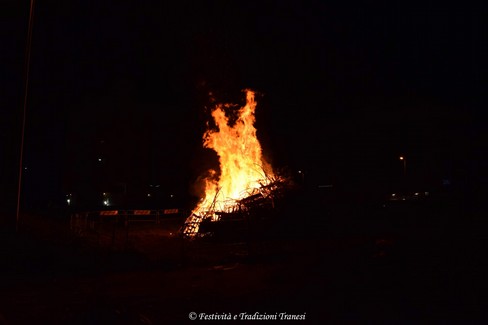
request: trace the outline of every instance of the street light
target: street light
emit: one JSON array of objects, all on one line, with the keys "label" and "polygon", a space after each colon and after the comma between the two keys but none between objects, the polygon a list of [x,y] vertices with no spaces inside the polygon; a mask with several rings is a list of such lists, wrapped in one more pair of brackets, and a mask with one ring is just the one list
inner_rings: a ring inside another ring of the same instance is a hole
[{"label": "street light", "polygon": [[406,158],[404,156],[400,156],[399,158],[402,162],[403,160],[403,171],[405,177],[406,175]]},{"label": "street light", "polygon": [[300,174],[302,183],[302,186],[304,186],[305,182],[305,174],[301,169],[300,171],[299,169],[298,174]]}]

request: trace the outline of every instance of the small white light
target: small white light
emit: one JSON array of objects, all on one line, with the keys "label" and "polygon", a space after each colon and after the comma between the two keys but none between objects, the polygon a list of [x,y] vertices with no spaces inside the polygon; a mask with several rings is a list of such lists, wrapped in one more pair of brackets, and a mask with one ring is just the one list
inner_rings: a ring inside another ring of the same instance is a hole
[{"label": "small white light", "polygon": [[395,197],[397,195],[394,193],[390,195],[393,197]]},{"label": "small white light", "polygon": [[102,160],[102,158],[98,158],[98,161],[101,162]]},{"label": "small white light", "polygon": [[106,200],[103,202],[105,206],[108,206],[109,205],[109,201],[107,200]]},{"label": "small white light", "polygon": [[418,196],[420,194],[417,192],[413,194],[416,196]]},{"label": "small white light", "polygon": [[175,196],[172,194],[169,196],[172,198]]},{"label": "small white light", "polygon": [[66,200],[68,205],[70,205],[70,199],[68,199]]},{"label": "small white light", "polygon": [[149,197],[151,197],[151,194],[149,193],[146,195]]}]

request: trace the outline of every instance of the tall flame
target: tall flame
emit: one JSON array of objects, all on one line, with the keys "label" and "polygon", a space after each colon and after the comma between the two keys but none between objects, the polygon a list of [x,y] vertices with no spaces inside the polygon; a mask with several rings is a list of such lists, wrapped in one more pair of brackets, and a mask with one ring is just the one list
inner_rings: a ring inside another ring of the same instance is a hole
[{"label": "tall flame", "polygon": [[[219,158],[220,170],[220,178],[215,178],[216,172],[212,172],[213,178],[205,179],[205,195],[187,220],[187,223],[197,223],[208,216],[214,220],[218,217],[214,214],[208,215],[209,211],[215,211],[230,212],[235,206],[235,201],[246,197],[252,194],[253,190],[269,184],[269,177],[274,175],[271,166],[263,159],[261,145],[257,138],[257,133],[254,125],[256,104],[254,91],[246,90],[246,105],[238,110],[236,122],[230,125],[229,117],[225,114],[224,108],[229,107],[229,105],[218,104],[213,110],[211,114],[218,130],[208,129],[203,136],[203,143],[204,147],[212,149],[216,152]],[[198,225],[192,232],[198,232]]]}]

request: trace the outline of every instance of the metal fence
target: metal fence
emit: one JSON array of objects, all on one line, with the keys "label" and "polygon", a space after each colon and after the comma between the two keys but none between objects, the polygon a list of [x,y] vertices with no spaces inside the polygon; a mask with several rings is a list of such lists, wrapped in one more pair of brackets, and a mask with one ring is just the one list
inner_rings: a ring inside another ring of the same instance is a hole
[{"label": "metal fence", "polygon": [[90,238],[94,239],[100,243],[109,241],[113,246],[122,239],[127,243],[129,235],[129,231],[141,228],[135,225],[155,228],[164,226],[164,221],[170,221],[174,224],[174,220],[181,218],[182,224],[188,212],[184,209],[175,209],[135,209],[113,210],[84,211],[74,212],[70,215],[70,230],[74,236]]}]

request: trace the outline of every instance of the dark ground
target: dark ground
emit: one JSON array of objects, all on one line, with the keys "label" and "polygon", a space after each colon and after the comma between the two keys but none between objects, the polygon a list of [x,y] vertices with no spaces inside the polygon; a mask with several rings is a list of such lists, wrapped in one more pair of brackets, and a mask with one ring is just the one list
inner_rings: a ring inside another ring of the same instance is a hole
[{"label": "dark ground", "polygon": [[174,235],[182,219],[169,219],[159,224],[132,224],[127,242],[123,228],[117,229],[113,241],[110,228],[99,227],[97,231],[76,235],[69,231],[69,223],[66,218],[26,215],[19,233],[15,234],[10,228],[3,229],[1,240],[2,271],[0,281],[0,324],[154,324],[192,322],[187,318],[190,312],[213,314],[266,313],[306,314],[306,321],[314,323],[359,324],[367,323],[406,324],[485,323],[487,294],[486,222],[478,212],[465,206],[466,202],[455,197],[434,197],[429,200],[355,205],[346,200],[330,202],[312,194],[288,200],[280,210],[280,218],[265,235],[258,236],[249,241],[225,242],[207,241],[183,242]]}]

